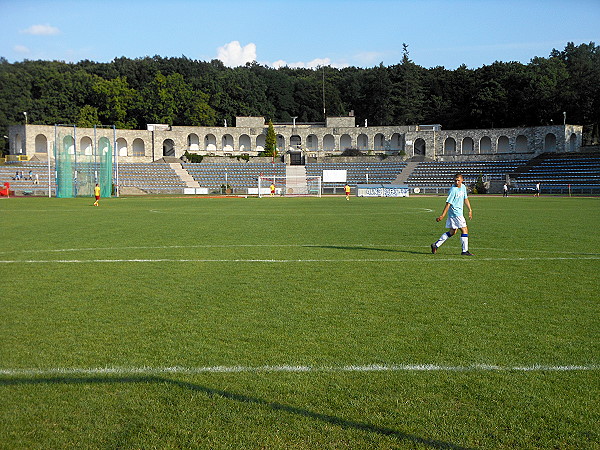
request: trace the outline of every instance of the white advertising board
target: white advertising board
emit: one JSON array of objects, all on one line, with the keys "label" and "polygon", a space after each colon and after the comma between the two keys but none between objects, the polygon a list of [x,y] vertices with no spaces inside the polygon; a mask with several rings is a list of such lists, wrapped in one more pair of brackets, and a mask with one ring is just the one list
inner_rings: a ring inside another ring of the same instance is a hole
[{"label": "white advertising board", "polygon": [[323,181],[324,183],[331,182],[341,182],[345,183],[347,180],[347,170],[323,170]]}]

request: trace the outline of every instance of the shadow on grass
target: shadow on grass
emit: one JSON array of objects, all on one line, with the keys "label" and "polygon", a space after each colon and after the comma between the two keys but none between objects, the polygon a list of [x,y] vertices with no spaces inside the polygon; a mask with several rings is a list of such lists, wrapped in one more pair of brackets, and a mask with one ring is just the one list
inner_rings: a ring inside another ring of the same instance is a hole
[{"label": "shadow on grass", "polygon": [[437,449],[449,449],[462,450],[467,448],[454,444],[420,437],[389,428],[376,426],[366,423],[362,423],[312,411],[306,409],[269,401],[254,397],[204,386],[198,384],[175,380],[158,376],[94,377],[54,376],[56,377],[0,377],[0,386],[51,384],[100,384],[125,383],[170,384],[180,388],[203,393],[210,397],[220,397],[246,404],[257,405],[275,410],[309,418],[341,427],[347,429],[353,429],[392,437],[401,440]]},{"label": "shadow on grass", "polygon": [[421,251],[416,251],[395,249],[377,248],[372,247],[354,246],[343,246],[321,245],[311,245],[310,247],[317,248],[332,249],[345,250],[372,251],[386,252],[397,253],[422,254],[427,254],[431,252]]}]

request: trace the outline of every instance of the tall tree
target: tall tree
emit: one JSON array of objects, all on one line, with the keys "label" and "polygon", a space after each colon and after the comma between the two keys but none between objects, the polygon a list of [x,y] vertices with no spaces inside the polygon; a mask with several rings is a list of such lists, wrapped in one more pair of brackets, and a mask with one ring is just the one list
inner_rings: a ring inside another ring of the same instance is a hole
[{"label": "tall tree", "polygon": [[267,132],[265,140],[265,145],[264,156],[277,156],[276,140],[276,136],[273,124],[271,120],[269,120],[268,125]]},{"label": "tall tree", "polygon": [[131,111],[136,94],[134,90],[130,88],[126,78],[118,77],[111,80],[106,80],[97,76],[93,88],[96,98],[96,104],[101,108],[96,110],[99,117],[103,124],[108,125],[114,125],[118,128],[134,128],[138,125],[131,115]]},{"label": "tall tree", "polygon": [[407,44],[403,44],[403,55],[401,64],[390,67],[391,76],[391,80],[393,84],[393,92],[392,92],[394,107],[392,115],[394,119],[389,119],[383,124],[388,125],[392,122],[407,125],[420,123],[423,119],[424,115],[425,102],[424,89],[422,83],[422,69],[413,62],[410,58]]}]

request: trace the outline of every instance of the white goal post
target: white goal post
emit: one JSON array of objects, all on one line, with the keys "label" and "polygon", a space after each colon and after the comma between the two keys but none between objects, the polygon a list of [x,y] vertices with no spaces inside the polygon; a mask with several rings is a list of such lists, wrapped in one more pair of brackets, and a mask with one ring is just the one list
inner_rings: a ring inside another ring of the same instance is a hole
[{"label": "white goal post", "polygon": [[321,197],[322,189],[321,176],[292,177],[279,176],[260,176],[258,179],[258,194],[259,198],[271,196],[271,185],[275,186],[275,196],[314,196]]}]

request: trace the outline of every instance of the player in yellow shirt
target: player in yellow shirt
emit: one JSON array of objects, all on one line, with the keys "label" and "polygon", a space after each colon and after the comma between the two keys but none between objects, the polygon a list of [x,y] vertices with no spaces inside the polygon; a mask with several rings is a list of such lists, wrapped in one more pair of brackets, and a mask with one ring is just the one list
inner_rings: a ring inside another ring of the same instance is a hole
[{"label": "player in yellow shirt", "polygon": [[276,188],[273,182],[270,186],[270,195],[273,196],[274,196],[276,191]]},{"label": "player in yellow shirt", "polygon": [[349,185],[347,183],[344,188],[345,193],[346,197],[346,200],[350,201],[350,191],[351,189]]},{"label": "player in yellow shirt", "polygon": [[99,206],[99,204],[98,202],[100,198],[100,194],[101,190],[98,183],[96,183],[94,190],[95,199],[94,206]]}]

